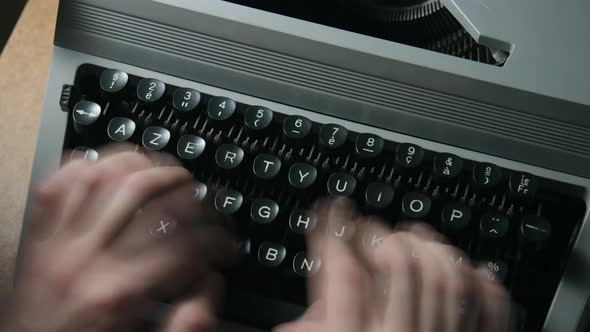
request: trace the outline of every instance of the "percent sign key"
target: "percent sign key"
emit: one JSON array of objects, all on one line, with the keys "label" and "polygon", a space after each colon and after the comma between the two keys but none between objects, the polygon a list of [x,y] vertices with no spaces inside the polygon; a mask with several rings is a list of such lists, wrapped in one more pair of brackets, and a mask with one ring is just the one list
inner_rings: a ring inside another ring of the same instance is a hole
[{"label": "percent sign key", "polygon": [[495,281],[499,283],[503,283],[506,279],[508,272],[508,267],[506,263],[500,260],[495,259],[491,259],[486,261],[486,265],[488,273],[488,279],[491,281]]}]

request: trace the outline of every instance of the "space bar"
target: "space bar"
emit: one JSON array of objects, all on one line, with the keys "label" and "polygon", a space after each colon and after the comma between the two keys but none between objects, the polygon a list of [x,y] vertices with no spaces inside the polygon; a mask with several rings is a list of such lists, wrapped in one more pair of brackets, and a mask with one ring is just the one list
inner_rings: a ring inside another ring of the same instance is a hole
[{"label": "space bar", "polygon": [[226,294],[223,319],[226,320],[239,323],[257,328],[266,329],[271,329],[276,326],[283,323],[295,320],[302,315],[306,308],[302,306],[272,299],[243,290],[232,288]]}]

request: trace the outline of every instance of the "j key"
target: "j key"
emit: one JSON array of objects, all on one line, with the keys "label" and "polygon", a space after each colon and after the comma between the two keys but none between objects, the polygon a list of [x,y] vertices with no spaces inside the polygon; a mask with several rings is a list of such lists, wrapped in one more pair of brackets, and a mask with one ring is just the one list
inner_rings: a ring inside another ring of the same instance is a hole
[{"label": "j key", "polygon": [[283,133],[288,139],[299,142],[303,141],[310,134],[312,127],[312,122],[308,119],[302,116],[292,115],[285,118],[283,125]]},{"label": "j key", "polygon": [[337,151],[344,146],[348,138],[348,130],[342,126],[335,124],[324,124],[320,129],[319,136],[319,140],[320,148],[324,149],[324,150],[333,152]]},{"label": "j key", "polygon": [[441,153],[436,156],[434,160],[433,167],[434,175],[437,179],[444,180],[451,180],[457,178],[460,174],[463,168],[463,160],[459,157],[455,155],[448,153]]},{"label": "j key", "polygon": [[207,111],[208,117],[212,120],[217,123],[227,120],[235,113],[236,107],[236,103],[232,99],[224,97],[214,97],[210,99],[207,107]]},{"label": "j key", "polygon": [[98,152],[91,148],[83,146],[78,146],[71,151],[70,158],[71,160],[80,159],[92,161],[94,161],[98,160],[99,156]]},{"label": "j key", "polygon": [[202,155],[206,146],[206,143],[204,139],[198,136],[192,135],[183,135],[179,140],[177,144],[177,153],[180,158],[184,160],[193,160],[197,158]]},{"label": "j key", "polygon": [[508,274],[508,265],[504,261],[497,259],[490,259],[483,261],[487,269],[487,276],[488,280],[497,282],[501,284],[505,282]]},{"label": "j key", "polygon": [[305,189],[311,187],[314,183],[317,177],[317,172],[316,168],[310,165],[301,163],[294,163],[290,168],[288,174],[288,178],[290,185],[298,189]]},{"label": "j key", "polygon": [[263,130],[270,126],[272,122],[273,118],[273,113],[270,109],[263,107],[255,107],[251,106],[245,111],[244,116],[244,122],[247,128],[255,132]]},{"label": "j key", "polygon": [[243,203],[243,197],[241,193],[235,190],[231,189],[223,189],[218,191],[215,197],[214,204],[216,209],[220,212],[225,215],[231,215],[237,212],[241,207]]},{"label": "j key", "polygon": [[321,266],[321,262],[320,258],[306,256],[308,255],[304,252],[298,252],[295,256],[293,260],[293,271],[298,275],[302,277],[308,277],[312,276],[317,273]]},{"label": "j key", "polygon": [[511,196],[524,201],[528,201],[534,198],[539,189],[539,180],[533,175],[523,172],[516,172],[511,175],[509,181],[509,187]]},{"label": "j key", "polygon": [[485,240],[497,241],[506,238],[509,230],[509,219],[504,215],[496,212],[492,212],[483,215],[480,220],[480,237]]},{"label": "j key", "polygon": [[102,74],[100,80],[100,84],[101,88],[104,92],[111,93],[116,93],[121,91],[127,86],[128,80],[128,74],[122,71],[113,69],[106,69]]},{"label": "j key", "polygon": [[256,177],[266,180],[272,179],[276,177],[279,172],[281,168],[281,160],[277,157],[273,155],[264,153],[259,155],[254,159],[253,166],[253,171]]},{"label": "j key", "polygon": [[136,129],[136,125],[135,122],[127,118],[121,117],[115,117],[109,121],[109,123],[107,127],[107,131],[108,135],[113,141],[120,142],[129,140],[134,134]]},{"label": "j key", "polygon": [[329,176],[327,183],[327,190],[330,195],[337,197],[348,197],[352,195],[356,187],[357,183],[356,179],[352,176],[346,173],[342,173],[338,172],[340,173],[335,173]]},{"label": "j key", "polygon": [[302,209],[296,209],[290,214],[289,221],[289,226],[292,231],[297,234],[304,234],[313,230],[317,224],[316,216],[312,213]]},{"label": "j key", "polygon": [[402,210],[405,216],[412,219],[422,219],[427,216],[430,211],[432,204],[431,199],[426,195],[421,193],[415,192],[409,192],[404,195],[402,202]]},{"label": "j key", "polygon": [[260,246],[258,250],[258,260],[260,264],[266,267],[271,268],[275,268],[281,265],[285,258],[287,253],[286,248],[282,245],[270,242],[263,242]]},{"label": "j key", "polygon": [[137,87],[137,92],[138,98],[142,101],[146,103],[155,103],[159,101],[164,95],[166,89],[166,85],[162,82],[158,80],[154,79],[145,78],[140,81]]},{"label": "j key", "polygon": [[215,154],[215,160],[217,165],[221,168],[227,170],[235,169],[237,167],[242,163],[244,156],[244,152],[239,146],[231,144],[222,144],[217,150]]},{"label": "j key", "polygon": [[407,143],[403,143],[398,145],[395,152],[395,164],[403,170],[411,170],[415,169],[421,165],[424,159],[424,150],[420,147],[416,145]]},{"label": "j key", "polygon": [[451,203],[443,207],[441,214],[441,227],[444,233],[451,235],[459,234],[465,231],[468,227],[471,221],[472,215],[471,210],[464,205],[460,203]]},{"label": "j key", "polygon": [[493,190],[500,182],[502,178],[502,170],[498,166],[488,163],[477,163],[473,168],[473,172],[472,176],[475,187],[481,190],[486,191]]},{"label": "j key", "polygon": [[201,96],[199,92],[193,89],[185,88],[179,88],[174,92],[173,99],[173,105],[176,110],[180,111],[181,114],[188,113],[192,111],[197,107],[201,100]]},{"label": "j key", "polygon": [[382,138],[376,135],[370,134],[361,134],[357,136],[355,143],[355,152],[358,157],[364,160],[374,159],[380,156],[383,150],[384,142]]},{"label": "j key", "polygon": [[279,208],[278,204],[274,201],[269,199],[259,198],[255,199],[251,205],[250,214],[252,221],[258,224],[269,224],[275,220],[279,212]]},{"label": "j key", "polygon": [[170,140],[171,134],[167,129],[160,127],[154,126],[146,128],[142,136],[142,143],[144,147],[148,150],[153,151],[160,151],[166,147]]},{"label": "j key", "polygon": [[521,236],[524,241],[524,245],[528,248],[535,250],[542,249],[549,239],[552,231],[552,227],[550,223],[547,219],[542,216],[534,215],[529,215],[524,217],[522,221],[520,230]]},{"label": "j key", "polygon": [[365,204],[371,209],[380,210],[388,208],[392,204],[394,197],[394,192],[393,188],[389,185],[384,183],[378,182],[373,182],[368,185],[365,192]]},{"label": "j key", "polygon": [[100,106],[96,103],[89,101],[79,101],[74,107],[72,114],[75,129],[79,134],[83,134],[88,127],[93,124],[98,120],[100,116],[102,111]]}]

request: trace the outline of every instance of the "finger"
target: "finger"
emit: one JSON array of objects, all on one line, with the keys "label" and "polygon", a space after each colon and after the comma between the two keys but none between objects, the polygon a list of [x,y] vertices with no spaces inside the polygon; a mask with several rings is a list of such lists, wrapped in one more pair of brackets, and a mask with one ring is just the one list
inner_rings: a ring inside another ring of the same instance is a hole
[{"label": "finger", "polygon": [[97,246],[105,246],[109,244],[130,221],[138,209],[145,205],[151,200],[187,183],[192,183],[192,176],[183,168],[177,167],[157,167],[134,173],[126,177],[122,181],[121,185],[113,194],[110,203],[104,206],[104,210],[102,214],[91,233],[92,234],[91,241]]},{"label": "finger", "polygon": [[445,238],[428,224],[421,222],[403,222],[396,226],[396,231],[403,231],[408,232],[413,234],[420,239],[424,241],[439,242],[446,242]]},{"label": "finger", "polygon": [[218,309],[222,295],[222,277],[217,274],[210,274],[202,283],[200,287],[186,298],[174,306],[169,316],[160,330],[162,332],[196,332],[194,331],[205,332],[214,331],[217,325],[217,320],[216,313]]},{"label": "finger", "polygon": [[476,273],[477,277],[477,298],[480,299],[480,315],[478,331],[482,332],[503,331],[508,331],[511,308],[511,304],[509,296],[505,289],[498,283],[488,279],[488,272],[485,266],[477,269]]}]

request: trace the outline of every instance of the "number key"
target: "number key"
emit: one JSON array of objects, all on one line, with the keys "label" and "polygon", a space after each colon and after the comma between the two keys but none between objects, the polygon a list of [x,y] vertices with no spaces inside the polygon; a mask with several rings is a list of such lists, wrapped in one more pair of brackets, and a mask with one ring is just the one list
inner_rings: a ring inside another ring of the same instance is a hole
[{"label": "number key", "polygon": [[272,122],[273,117],[273,113],[270,109],[263,107],[249,107],[246,111],[244,116],[244,120],[245,124],[248,128],[256,131],[266,129]]},{"label": "number key", "polygon": [[300,140],[305,138],[310,132],[312,128],[312,124],[310,120],[302,116],[295,115],[291,115],[286,118],[283,124],[283,131],[285,136],[290,139],[295,140]]},{"label": "number key", "polygon": [[189,112],[195,109],[198,105],[200,101],[201,97],[200,93],[193,89],[184,88],[180,88],[175,91],[173,98],[173,105],[176,110],[183,112]]},{"label": "number key", "polygon": [[146,78],[141,80],[138,85],[137,90],[137,94],[139,99],[144,102],[149,103],[153,103],[159,101],[164,95],[166,89],[166,85],[162,82],[158,80]]},{"label": "number key", "polygon": [[210,119],[217,121],[223,121],[229,119],[234,113],[236,109],[236,103],[232,99],[224,97],[212,97],[209,102],[207,109],[207,113]]},{"label": "number key", "polygon": [[363,159],[370,159],[378,157],[381,153],[383,149],[384,143],[383,139],[377,135],[369,134],[360,134],[357,138],[355,144],[355,151],[358,156]]}]

